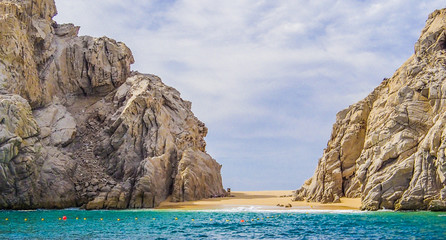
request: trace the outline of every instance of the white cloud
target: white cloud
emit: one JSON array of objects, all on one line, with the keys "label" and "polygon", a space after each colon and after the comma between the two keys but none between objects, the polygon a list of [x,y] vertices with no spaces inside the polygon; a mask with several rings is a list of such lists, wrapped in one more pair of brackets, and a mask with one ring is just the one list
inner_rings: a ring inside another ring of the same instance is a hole
[{"label": "white cloud", "polygon": [[[168,1],[154,0],[149,1],[137,0],[55,0],[59,10],[58,22],[73,22],[81,27],[81,34],[97,36],[106,35],[126,43],[133,51],[136,61],[133,69],[159,75],[165,83],[178,89],[184,98],[193,102],[193,111],[209,128],[208,151],[224,165],[224,181],[230,185],[236,181],[230,173],[241,166],[234,165],[234,161],[243,162],[252,152],[245,150],[252,147],[258,154],[268,156],[260,161],[277,161],[263,148],[254,148],[258,142],[295,155],[287,154],[282,161],[292,164],[308,166],[307,161],[316,161],[322,152],[308,151],[303,148],[322,149],[326,144],[336,112],[359,100],[379,84],[383,77],[389,77],[413,53],[413,46],[429,13],[436,8],[446,7],[442,0],[420,1],[395,0],[359,1],[354,0],[336,1],[324,0],[320,1],[252,0],[227,1],[191,0]],[[295,177],[295,171],[285,168],[277,180],[271,179],[268,187],[276,189],[298,187],[315,169],[305,169],[308,174]],[[243,139],[244,147],[234,143],[234,139]],[[253,187],[240,183],[240,189]],[[278,186],[289,179],[289,186]],[[258,169],[258,174],[262,174],[262,169]]]}]

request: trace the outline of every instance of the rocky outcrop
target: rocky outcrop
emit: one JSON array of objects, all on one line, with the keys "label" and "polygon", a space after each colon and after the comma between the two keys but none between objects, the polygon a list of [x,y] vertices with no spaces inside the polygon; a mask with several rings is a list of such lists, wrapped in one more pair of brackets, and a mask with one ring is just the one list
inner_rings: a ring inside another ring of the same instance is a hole
[{"label": "rocky outcrop", "polygon": [[102,191],[100,197],[86,207],[95,208],[103,206],[107,208],[114,208],[116,204],[123,204],[118,196],[125,196],[120,199],[126,199],[130,208],[154,207],[171,195],[174,201],[184,201],[224,195],[221,182],[220,170],[221,166],[205,152],[206,144],[203,139],[207,132],[207,128],[191,113],[191,103],[181,99],[179,92],[172,88],[164,85],[158,77],[151,75],[143,75],[139,74],[127,79],[126,83],[119,87],[113,95],[109,96],[111,101],[99,101],[88,109],[100,125],[107,126],[100,136],[95,136],[99,143],[94,150],[96,156],[100,157],[107,174],[122,182],[108,191]]},{"label": "rocky outcrop", "polygon": [[315,174],[296,192],[295,199],[322,202],[337,202],[342,197],[361,197],[363,210],[393,209],[402,210],[426,209],[437,210],[446,210],[446,158],[445,154],[446,140],[446,9],[434,11],[430,16],[415,46],[415,53],[395,73],[390,79],[386,79],[367,97],[337,114],[331,137],[318,164]]},{"label": "rocky outcrop", "polygon": [[53,0],[0,0],[0,117],[0,209],[11,209],[82,207],[89,209],[112,208],[147,208],[154,207],[171,195],[175,202],[224,195],[220,172],[221,166],[205,152],[207,128],[191,113],[191,103],[181,99],[178,91],[163,84],[158,77],[131,72],[129,67],[133,62],[132,53],[124,44],[105,37],[97,38],[77,35],[79,28],[71,24],[59,25],[51,19],[57,13]]}]

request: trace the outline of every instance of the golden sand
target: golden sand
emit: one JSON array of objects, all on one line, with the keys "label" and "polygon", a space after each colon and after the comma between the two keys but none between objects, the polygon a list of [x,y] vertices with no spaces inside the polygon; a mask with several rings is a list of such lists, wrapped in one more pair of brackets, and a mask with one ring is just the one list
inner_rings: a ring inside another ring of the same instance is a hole
[{"label": "golden sand", "polygon": [[[263,209],[275,209],[279,210],[298,209],[334,210],[359,210],[361,203],[361,198],[341,198],[341,203],[334,203],[324,204],[312,202],[299,201],[293,202],[291,199],[292,191],[288,190],[284,191],[235,191],[231,193],[232,197],[215,198],[205,199],[196,201],[178,202],[172,202],[168,199],[160,204],[160,206],[156,209],[171,209],[192,210],[215,209],[221,209],[239,207],[247,207],[254,206]],[[291,204],[292,208],[279,207],[278,204],[284,205]]]}]

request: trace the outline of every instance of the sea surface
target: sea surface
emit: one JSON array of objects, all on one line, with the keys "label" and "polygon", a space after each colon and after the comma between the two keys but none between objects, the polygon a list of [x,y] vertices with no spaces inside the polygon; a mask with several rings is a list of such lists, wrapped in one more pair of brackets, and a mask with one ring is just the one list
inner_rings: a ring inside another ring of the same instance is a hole
[{"label": "sea surface", "polygon": [[446,239],[446,213],[422,212],[395,212],[387,211],[371,212],[349,211],[295,210],[284,211],[264,210],[240,207],[235,209],[201,211],[155,210],[86,211],[77,209],[57,210],[13,211],[0,211],[0,239]]}]

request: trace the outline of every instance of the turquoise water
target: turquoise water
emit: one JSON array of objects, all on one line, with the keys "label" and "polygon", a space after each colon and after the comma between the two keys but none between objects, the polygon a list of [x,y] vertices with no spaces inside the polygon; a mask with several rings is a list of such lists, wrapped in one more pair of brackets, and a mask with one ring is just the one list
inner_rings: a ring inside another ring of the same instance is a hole
[{"label": "turquoise water", "polygon": [[[146,210],[96,211],[88,211],[73,209],[69,210],[6,211],[0,211],[0,239],[197,239],[201,238],[206,239],[446,239],[446,213],[420,212],[368,212],[346,211],[339,212],[319,211],[255,211],[240,209],[221,211],[168,211]],[[62,220],[65,215],[67,220]]]}]

